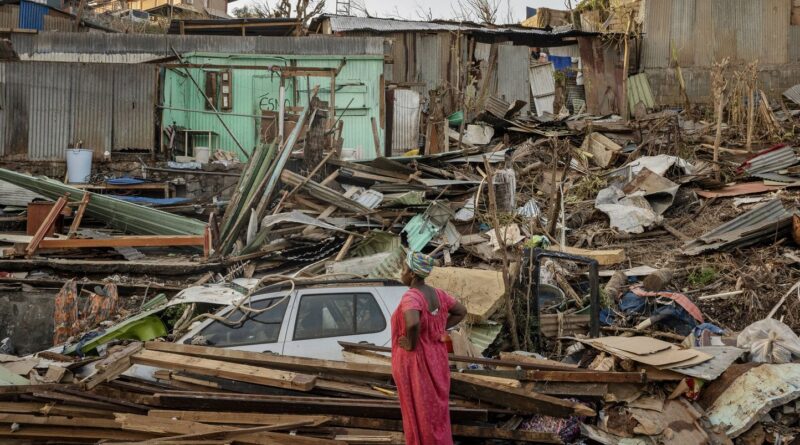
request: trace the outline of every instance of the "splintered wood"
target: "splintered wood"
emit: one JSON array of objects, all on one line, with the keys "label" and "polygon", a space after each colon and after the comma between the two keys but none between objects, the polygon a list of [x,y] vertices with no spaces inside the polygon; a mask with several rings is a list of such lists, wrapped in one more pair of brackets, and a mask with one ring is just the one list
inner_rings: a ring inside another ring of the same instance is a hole
[{"label": "splintered wood", "polygon": [[[33,441],[55,440],[86,443],[108,440],[132,444],[191,444],[222,443],[308,445],[359,444],[403,444],[401,412],[390,365],[382,360],[371,363],[350,363],[163,342],[132,343],[110,349],[107,355],[91,364],[94,371],[75,384],[32,384],[21,378],[15,386],[0,387],[0,438]],[[482,363],[492,369],[525,369],[521,371],[492,371],[487,374],[452,373],[451,413],[453,436],[470,440],[507,440],[526,443],[562,443],[555,433],[502,428],[512,415],[593,416],[597,413],[587,405],[561,398],[571,394],[598,394],[598,382],[646,382],[643,374],[590,371],[563,364],[511,355],[509,360],[455,357],[459,361]],[[128,376],[125,372],[133,365],[152,365],[151,380]],[[362,353],[356,346],[345,344],[345,348]],[[555,382],[541,387],[537,383]]]}]

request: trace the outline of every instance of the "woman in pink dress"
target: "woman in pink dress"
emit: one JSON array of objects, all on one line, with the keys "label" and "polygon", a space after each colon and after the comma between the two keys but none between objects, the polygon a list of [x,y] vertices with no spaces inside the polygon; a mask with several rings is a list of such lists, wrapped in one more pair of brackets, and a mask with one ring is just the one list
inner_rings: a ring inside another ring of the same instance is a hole
[{"label": "woman in pink dress", "polygon": [[449,405],[450,373],[447,346],[444,339],[446,330],[458,324],[466,315],[466,308],[443,290],[425,285],[425,279],[432,271],[434,260],[430,256],[413,252],[408,255],[400,280],[410,288],[403,296],[399,306],[392,316],[392,370],[400,401],[406,445],[452,445]]}]

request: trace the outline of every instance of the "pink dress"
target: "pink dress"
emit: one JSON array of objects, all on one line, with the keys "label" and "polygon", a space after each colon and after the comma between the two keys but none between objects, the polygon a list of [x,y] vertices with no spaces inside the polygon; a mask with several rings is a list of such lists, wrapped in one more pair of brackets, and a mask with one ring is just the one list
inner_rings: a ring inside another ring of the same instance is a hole
[{"label": "pink dress", "polygon": [[[456,303],[454,298],[442,290],[436,289],[439,304],[439,308],[434,315],[428,311],[428,302],[420,290],[410,289],[403,296],[399,306],[392,316],[392,371],[400,400],[406,445],[452,445],[452,440],[449,407],[450,374],[447,347],[443,339],[450,308]],[[414,351],[407,351],[398,345],[398,339],[406,334],[404,312],[409,310],[416,310],[420,312],[420,337]]]}]

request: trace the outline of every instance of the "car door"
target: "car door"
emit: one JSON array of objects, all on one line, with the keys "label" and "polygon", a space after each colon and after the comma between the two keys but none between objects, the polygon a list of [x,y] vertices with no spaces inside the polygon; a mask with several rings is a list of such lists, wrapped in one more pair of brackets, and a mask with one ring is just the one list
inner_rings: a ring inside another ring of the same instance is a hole
[{"label": "car door", "polygon": [[365,287],[341,289],[308,289],[299,291],[291,311],[284,347],[284,355],[298,356],[334,360],[342,360],[341,347],[337,342],[344,341],[356,343],[363,342],[378,344],[385,344],[390,338],[390,323],[374,289]]},{"label": "car door", "polygon": [[219,319],[215,319],[203,326],[192,335],[185,338],[184,343],[196,342],[210,346],[248,351],[281,354],[287,329],[286,314],[290,312],[291,295],[270,295],[261,297],[254,296],[249,305],[245,305],[241,308],[224,311],[218,314]]}]

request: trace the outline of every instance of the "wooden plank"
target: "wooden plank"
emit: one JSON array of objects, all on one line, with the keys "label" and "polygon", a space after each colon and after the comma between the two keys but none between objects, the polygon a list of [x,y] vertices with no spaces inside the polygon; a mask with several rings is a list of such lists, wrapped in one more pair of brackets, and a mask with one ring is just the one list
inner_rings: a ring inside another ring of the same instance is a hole
[{"label": "wooden plank", "polygon": [[102,360],[95,364],[95,371],[80,382],[82,388],[86,390],[91,390],[100,384],[114,379],[127,370],[131,365],[130,356],[140,351],[143,347],[142,342],[135,342],[122,349],[112,353]]},{"label": "wooden plank", "polygon": [[525,413],[546,415],[556,417],[570,417],[574,415],[583,415],[592,417],[597,414],[594,410],[585,405],[517,388],[512,388],[502,385],[487,383],[470,375],[451,373],[451,391],[455,393],[472,399],[476,399]]},{"label": "wooden plank", "polygon": [[26,426],[12,433],[10,424],[0,426],[0,438],[11,438],[12,440],[29,439],[55,439],[60,442],[69,441],[73,441],[77,439],[88,439],[94,441],[103,439],[117,441],[123,440],[134,441],[142,441],[152,438],[153,434],[106,429],[62,426],[62,427],[42,426],[38,425]]},{"label": "wooden plank", "polygon": [[508,379],[517,379],[523,381],[557,382],[616,383],[647,383],[646,373],[642,372],[600,372],[596,371],[588,372],[550,371],[527,370],[515,371],[479,370],[465,370],[464,373],[476,376],[490,376]]},{"label": "wooden plank", "polygon": [[[217,439],[232,439],[237,438],[237,441],[241,439],[246,440],[256,434],[255,438],[260,439],[258,436],[263,436],[263,433],[274,431],[281,431],[290,430],[309,425],[312,422],[306,421],[297,421],[293,422],[262,426],[232,429],[228,431],[224,431],[200,433],[187,434],[159,439],[155,439],[149,442],[158,443],[171,442],[177,440],[194,440]],[[336,442],[328,441],[322,442],[312,439],[315,442],[308,442],[301,436],[294,436],[299,438],[298,443],[308,443],[331,444]],[[271,443],[275,443],[274,438],[269,438]],[[289,440],[288,436],[281,439]]]},{"label": "wooden plank", "polygon": [[[161,408],[221,411],[241,411],[251,413],[356,416],[362,416],[366,413],[375,418],[390,419],[401,419],[399,402],[376,399],[349,399],[335,398],[250,395],[214,393],[193,394],[189,393],[170,392],[155,394]],[[450,406],[452,422],[461,422],[488,421],[488,412],[484,409]]]},{"label": "wooden plank", "polygon": [[[133,363],[155,366],[169,369],[219,377],[245,382],[301,391],[308,391],[314,388],[317,377],[291,372],[260,368],[253,366],[163,352],[144,350],[130,357]],[[226,351],[217,347],[216,351]],[[148,349],[150,348],[151,343],[148,343]]]},{"label": "wooden plank", "polygon": [[75,236],[80,225],[83,217],[91,196],[91,193],[85,192],[81,200],[77,211],[74,217],[68,233],[68,238],[71,238]]},{"label": "wooden plank", "polygon": [[268,414],[237,412],[217,412],[195,411],[171,410],[151,410],[147,415],[151,417],[160,417],[215,424],[258,425],[271,425],[291,422],[306,421],[312,426],[322,425],[330,420],[331,416],[315,416],[280,414]]},{"label": "wooden plank", "polygon": [[200,235],[170,235],[168,236],[122,236],[105,239],[60,239],[50,238],[41,240],[39,247],[44,249],[98,248],[103,247],[142,247],[185,246],[203,246],[207,237]]},{"label": "wooden plank", "polygon": [[[127,414],[117,414],[115,418],[117,423],[125,430],[129,430],[157,434],[175,434],[183,436],[200,434],[204,436],[213,433],[221,433],[235,431],[241,428],[219,425],[210,425],[197,422]],[[237,442],[270,445],[329,445],[342,444],[340,442],[301,436],[291,436],[284,434],[263,431],[256,433],[250,433],[237,437]]]},{"label": "wooden plank", "polygon": [[69,194],[66,195],[59,198],[53,206],[47,216],[38,229],[32,239],[25,249],[26,256],[32,256],[39,247],[40,244],[55,222],[58,216],[66,205]]},{"label": "wooden plank", "polygon": [[[563,364],[548,360],[539,360],[533,361],[485,359],[487,358],[461,356],[450,354],[449,357],[450,361],[454,361],[495,366],[502,366],[516,368],[537,370],[562,370],[566,369],[576,372],[592,372],[589,370],[583,370],[576,366]],[[364,350],[378,352],[390,352],[392,348],[365,344],[360,344],[345,342],[338,342],[345,350]]]},{"label": "wooden plank", "polygon": [[65,426],[74,426],[77,424],[83,427],[92,428],[119,429],[119,425],[112,419],[91,418],[74,418],[58,416],[37,416],[26,414],[0,414],[0,423],[17,423],[27,425]]},{"label": "wooden plank", "polygon": [[258,366],[262,366],[299,372],[315,373],[330,373],[340,375],[347,375],[374,378],[383,380],[391,378],[391,365],[366,365],[326,360],[266,354],[254,352],[211,347],[162,342],[148,342],[144,345],[146,350],[177,353],[190,356],[210,358],[216,357],[230,362]]}]

